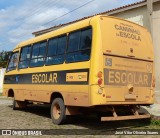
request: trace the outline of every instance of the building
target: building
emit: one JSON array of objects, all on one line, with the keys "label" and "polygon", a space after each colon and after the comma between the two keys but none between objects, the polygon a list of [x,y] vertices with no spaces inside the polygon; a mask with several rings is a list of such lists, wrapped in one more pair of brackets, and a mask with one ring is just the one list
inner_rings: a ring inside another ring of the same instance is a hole
[{"label": "building", "polygon": [[5,68],[0,68],[0,93],[2,93],[3,89],[3,82],[5,70]]},{"label": "building", "polygon": [[[129,20],[136,23],[141,25],[145,27],[151,32],[153,40],[154,46],[155,55],[155,59],[156,83],[156,95],[160,97],[160,55],[159,57],[160,53],[160,0],[144,0],[137,3],[132,4],[121,7],[108,11],[101,13],[97,13],[107,15],[119,17],[124,19]],[[43,30],[38,31],[33,33],[33,35],[37,36],[51,31],[55,30],[59,28],[78,21],[90,17],[87,17],[67,23],[56,26]]]}]

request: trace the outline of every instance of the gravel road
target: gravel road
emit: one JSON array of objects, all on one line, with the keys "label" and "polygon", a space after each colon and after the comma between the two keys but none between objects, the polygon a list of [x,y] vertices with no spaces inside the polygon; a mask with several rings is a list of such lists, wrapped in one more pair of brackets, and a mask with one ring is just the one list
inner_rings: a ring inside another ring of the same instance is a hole
[{"label": "gravel road", "polygon": [[[157,128],[155,129],[160,129],[160,125],[159,127],[155,126],[151,126],[147,124],[146,124],[141,120],[119,121],[113,122],[115,121],[109,122],[99,122],[95,117],[89,116],[79,116],[69,117],[67,123],[63,125],[57,125],[53,124],[50,118],[50,106],[46,107],[42,105],[31,105],[24,110],[12,110],[12,100],[4,97],[0,97],[0,129],[59,129],[66,132],[65,130],[67,129],[71,129],[75,131],[75,135],[70,135],[68,134],[69,132],[66,133],[66,136],[56,136],[57,138],[62,137],[76,137],[74,138],[81,137],[98,137],[96,138],[103,137],[110,137],[108,138],[116,137],[120,138],[122,136],[108,135],[102,135],[107,131],[117,130],[126,129],[140,129],[138,128],[152,129]],[[81,134],[80,136],[76,135],[77,132],[84,132],[80,130],[87,130],[92,133],[94,131],[99,130],[101,131],[97,131],[97,135],[85,135]],[[48,138],[53,136],[46,136]],[[129,137],[127,136],[123,136],[127,138]],[[129,136],[132,137],[137,137],[135,136]],[[144,136],[145,138],[148,136]]]},{"label": "gravel road", "polygon": [[11,100],[6,99],[2,99],[4,98],[0,99],[0,105],[11,105],[12,104],[12,100],[10,99]]}]

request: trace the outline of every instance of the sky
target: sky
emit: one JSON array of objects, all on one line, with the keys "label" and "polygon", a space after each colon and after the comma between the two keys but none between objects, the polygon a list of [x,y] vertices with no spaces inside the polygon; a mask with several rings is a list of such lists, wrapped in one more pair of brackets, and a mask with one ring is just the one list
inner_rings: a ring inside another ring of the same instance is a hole
[{"label": "sky", "polygon": [[[57,25],[65,23],[79,19],[83,17],[92,15],[110,10],[119,7],[129,4],[141,1],[143,0],[0,0],[0,52],[5,51],[12,51],[17,44],[23,41],[31,38],[35,36],[32,35],[33,32],[51,27]],[[81,6],[83,5],[88,2],[85,6]],[[78,9],[77,10],[78,7],[82,7]],[[74,12],[69,12],[72,11]],[[66,16],[61,16],[64,15]]]}]

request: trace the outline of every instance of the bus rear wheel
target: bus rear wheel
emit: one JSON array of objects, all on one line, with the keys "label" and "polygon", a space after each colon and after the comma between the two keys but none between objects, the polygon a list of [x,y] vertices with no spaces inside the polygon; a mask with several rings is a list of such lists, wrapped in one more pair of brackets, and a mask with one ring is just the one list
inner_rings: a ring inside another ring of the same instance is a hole
[{"label": "bus rear wheel", "polygon": [[65,107],[64,102],[61,98],[55,98],[52,103],[51,108],[51,114],[52,122],[55,124],[59,125],[64,123],[66,119],[65,111]]}]

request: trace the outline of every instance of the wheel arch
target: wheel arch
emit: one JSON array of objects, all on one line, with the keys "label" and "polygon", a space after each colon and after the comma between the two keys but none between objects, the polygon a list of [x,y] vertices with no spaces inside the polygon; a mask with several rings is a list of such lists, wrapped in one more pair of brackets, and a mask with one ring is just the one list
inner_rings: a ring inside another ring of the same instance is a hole
[{"label": "wheel arch", "polygon": [[52,103],[53,99],[58,98],[62,98],[63,102],[64,100],[63,95],[59,92],[53,92],[51,95],[50,99],[50,103]]},{"label": "wheel arch", "polygon": [[9,89],[8,92],[7,97],[14,97],[15,93],[14,95],[14,90],[13,89]]}]

